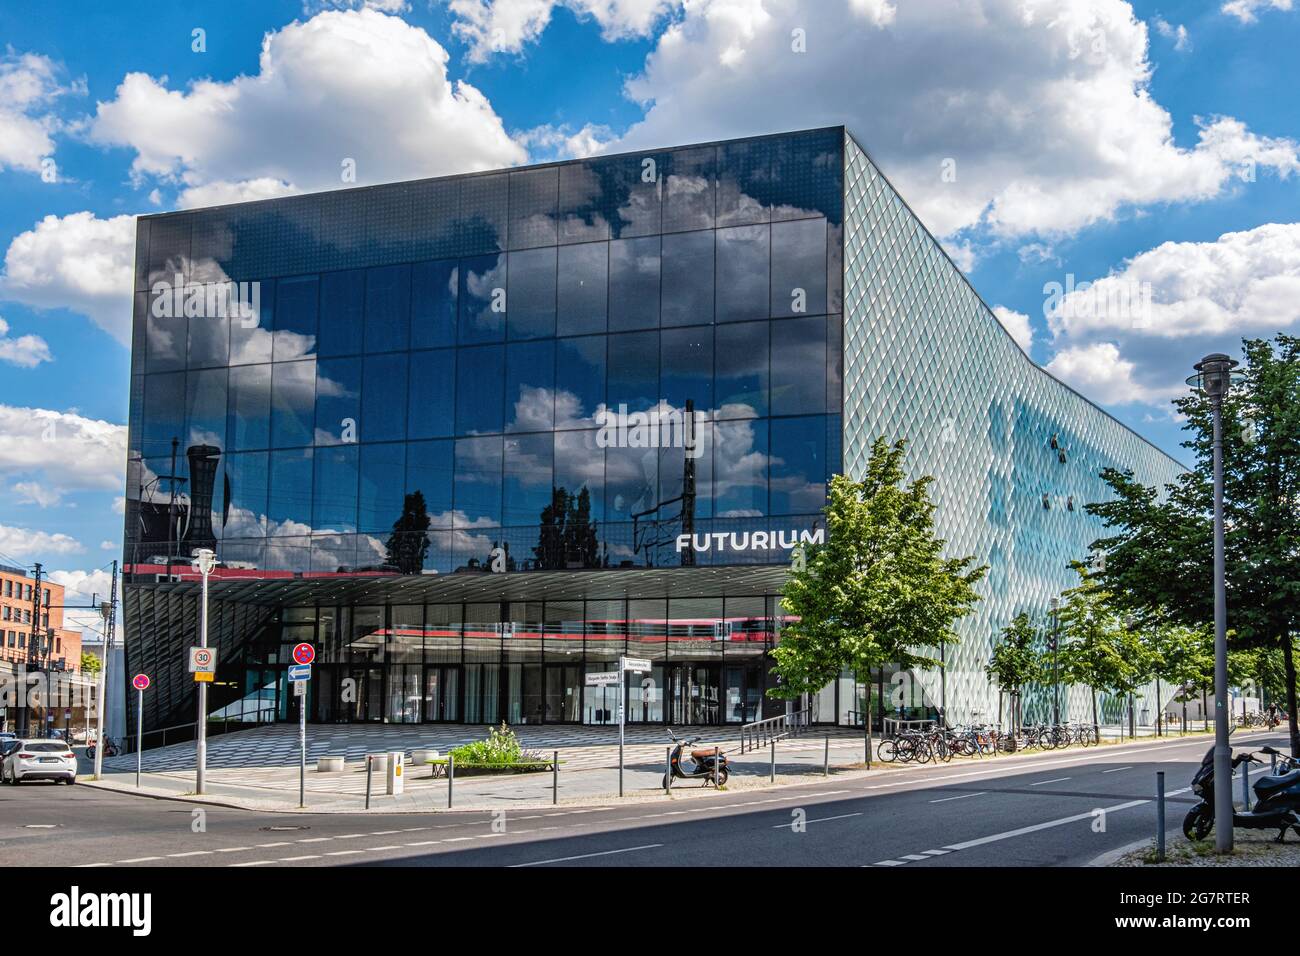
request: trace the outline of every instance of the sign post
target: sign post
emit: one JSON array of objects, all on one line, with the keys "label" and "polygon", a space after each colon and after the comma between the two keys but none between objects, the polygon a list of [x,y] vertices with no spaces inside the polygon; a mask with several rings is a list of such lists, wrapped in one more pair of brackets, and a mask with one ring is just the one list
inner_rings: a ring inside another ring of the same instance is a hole
[{"label": "sign post", "polygon": [[623,782],[624,764],[623,703],[622,685],[624,680],[621,665],[619,671],[596,672],[585,674],[585,685],[591,687],[597,686],[602,687],[618,685],[620,689],[618,705],[618,712],[620,736],[619,749],[619,793],[622,797],[624,790]]},{"label": "sign post", "polygon": [[619,746],[619,793],[620,797],[624,795],[624,744],[625,726],[626,674],[631,673],[639,674],[651,670],[651,664],[650,660],[631,658],[625,656],[620,658],[619,677],[618,709],[620,741]]},{"label": "sign post", "polygon": [[306,744],[305,727],[308,698],[307,693],[308,682],[311,677],[311,665],[315,657],[314,647],[307,643],[300,643],[293,648],[292,656],[295,663],[289,667],[288,677],[294,684],[294,694],[298,697],[299,711],[300,779],[300,808],[305,806]]},{"label": "sign post", "polygon": [[[138,789],[140,785],[142,765],[142,728],[143,694],[150,684],[150,678],[145,674],[141,673],[132,678],[132,686],[138,691],[137,706],[137,739],[136,743],[137,763],[135,783]],[[104,745],[102,739],[98,744],[101,749]]]}]

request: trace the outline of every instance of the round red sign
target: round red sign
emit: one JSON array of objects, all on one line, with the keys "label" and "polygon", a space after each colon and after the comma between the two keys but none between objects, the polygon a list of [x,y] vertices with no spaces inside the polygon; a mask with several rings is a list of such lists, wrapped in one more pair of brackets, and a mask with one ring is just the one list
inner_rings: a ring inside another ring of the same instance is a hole
[{"label": "round red sign", "polygon": [[132,680],[132,684],[135,689],[143,691],[149,687],[150,683],[150,678],[145,674],[137,674]]},{"label": "round red sign", "polygon": [[313,645],[306,643],[300,643],[294,647],[292,654],[293,659],[295,663],[304,665],[312,663],[315,657],[315,651]]}]

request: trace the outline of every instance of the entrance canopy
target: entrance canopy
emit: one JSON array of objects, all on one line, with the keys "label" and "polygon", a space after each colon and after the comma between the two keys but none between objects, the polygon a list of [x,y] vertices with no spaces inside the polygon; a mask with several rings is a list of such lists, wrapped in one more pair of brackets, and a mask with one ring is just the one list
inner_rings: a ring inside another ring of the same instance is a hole
[{"label": "entrance canopy", "polygon": [[[391,575],[355,577],[229,578],[212,575],[209,585],[211,599],[270,607],[321,604],[402,604],[553,600],[721,597],[779,593],[788,573],[783,565],[749,567],[634,569],[503,573],[463,572],[446,575]],[[144,585],[158,595],[197,596],[201,589],[200,575],[187,569],[179,581]]]}]

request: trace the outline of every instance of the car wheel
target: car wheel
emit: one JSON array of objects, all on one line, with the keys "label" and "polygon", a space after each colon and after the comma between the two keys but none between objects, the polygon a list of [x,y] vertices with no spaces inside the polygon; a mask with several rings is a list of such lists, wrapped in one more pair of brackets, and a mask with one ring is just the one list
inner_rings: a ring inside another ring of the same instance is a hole
[{"label": "car wheel", "polygon": [[70,777],[65,779],[65,784],[69,785],[73,785],[77,782],[75,777]]}]

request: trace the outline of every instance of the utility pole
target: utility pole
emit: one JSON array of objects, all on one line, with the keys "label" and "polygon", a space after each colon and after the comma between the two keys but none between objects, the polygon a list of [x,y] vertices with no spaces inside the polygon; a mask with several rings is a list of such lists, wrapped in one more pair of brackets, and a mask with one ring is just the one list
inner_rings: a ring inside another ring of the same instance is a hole
[{"label": "utility pole", "polygon": [[[38,671],[43,671],[43,639],[40,619],[42,574],[43,566],[37,561],[34,565],[34,583],[32,596],[31,627],[29,635],[28,660],[34,662]],[[45,691],[41,697],[48,715],[50,705],[48,672],[45,672]],[[29,711],[27,733],[32,733],[31,724],[32,715]],[[45,726],[41,726],[36,736],[44,736]],[[48,724],[48,720],[42,723]]]},{"label": "utility pole", "polygon": [[105,620],[103,657],[99,674],[96,698],[96,750],[94,766],[94,776],[96,780],[102,779],[102,762],[105,745],[104,725],[105,715],[105,697],[113,637],[115,628],[118,562],[115,558],[112,564],[112,572],[109,603],[101,605],[101,612]]}]

